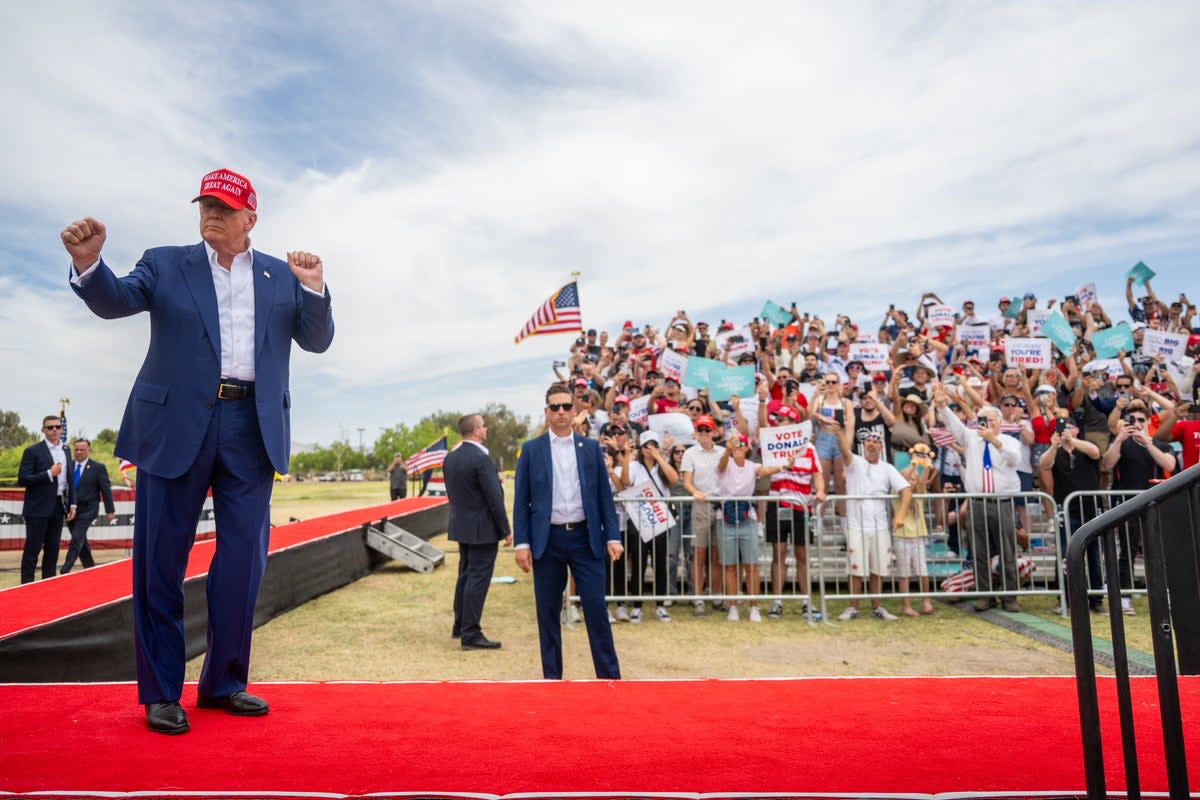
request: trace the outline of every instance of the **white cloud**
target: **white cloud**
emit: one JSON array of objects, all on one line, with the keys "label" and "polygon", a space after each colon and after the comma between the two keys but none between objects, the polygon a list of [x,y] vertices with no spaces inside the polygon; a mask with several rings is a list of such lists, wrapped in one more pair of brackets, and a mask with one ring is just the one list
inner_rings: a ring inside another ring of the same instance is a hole
[{"label": "white cloud", "polygon": [[[892,299],[904,305],[926,288],[946,288],[949,300],[1034,288],[1046,295],[1073,290],[1081,270],[1162,254],[1162,268],[1195,252],[1200,153],[1194,142],[1200,98],[1192,54],[1200,13],[1194,5],[836,6],[628,5],[515,3],[443,7],[432,23],[486,44],[491,62],[472,52],[411,53],[388,44],[400,22],[360,14],[338,21],[310,7],[279,30],[280,46],[249,48],[272,15],[245,11],[222,51],[253,52],[253,69],[238,69],[210,51],[219,28],[172,16],[134,24],[129,10],[97,15],[91,39],[106,46],[43,57],[58,20],[33,11],[1,39],[9,74],[23,75],[14,103],[22,130],[4,134],[0,174],[9,185],[29,185],[17,222],[2,225],[29,261],[65,269],[52,232],[70,217],[94,209],[111,224],[110,254],[130,264],[144,245],[195,239],[192,215],[181,203],[203,171],[224,163],[254,176],[264,203],[255,245],[274,253],[300,248],[321,252],[328,266],[339,333],[330,354],[296,358],[295,381],[345,391],[345,407],[379,425],[478,398],[480,387],[451,375],[475,368],[514,375],[482,389],[527,413],[541,405],[530,357],[565,350],[567,337],[511,345],[512,337],[540,301],[578,269],[586,322],[612,326],[627,318],[661,323],[678,306],[712,317],[756,312],[764,296],[873,320]],[[80,383],[116,397],[117,413],[145,340],[144,326],[93,322],[63,287],[50,294],[82,336],[112,344],[107,356],[71,367]],[[318,102],[304,118],[282,118],[266,99],[281,91],[299,92],[350,47],[358,60],[336,81],[350,92],[367,82],[394,81],[396,103],[362,108],[360,118],[324,117]],[[340,128],[368,125],[397,135],[393,148],[361,153],[349,168],[323,169],[305,152],[263,152],[244,136],[270,122],[294,128],[306,143],[336,140]],[[27,276],[14,289],[25,302],[0,318],[3,341],[43,324]],[[328,439],[337,434],[336,410],[297,414],[297,439]],[[47,376],[35,357],[8,352],[17,373]],[[456,398],[422,396],[422,387],[462,386]],[[15,405],[26,415],[43,402],[21,388]],[[409,401],[403,409],[388,406],[399,385]],[[173,36],[156,36],[153,25],[172,26]]]}]

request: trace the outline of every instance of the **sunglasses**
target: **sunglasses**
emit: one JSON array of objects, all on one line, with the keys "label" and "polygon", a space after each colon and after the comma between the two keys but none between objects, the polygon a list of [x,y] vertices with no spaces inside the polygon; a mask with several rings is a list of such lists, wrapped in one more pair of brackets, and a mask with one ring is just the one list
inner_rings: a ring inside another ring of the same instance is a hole
[{"label": "sunglasses", "polygon": [[1143,424],[1147,422],[1147,418],[1139,416],[1132,416],[1132,414],[1129,418],[1129,422],[1137,424]]},{"label": "sunglasses", "polygon": [[824,381],[825,385],[830,386],[835,386],[839,385],[839,381],[830,381],[826,380],[828,381]]},{"label": "sunglasses", "polygon": [[572,409],[574,405],[573,403],[548,403],[546,406],[547,410],[553,412],[564,411],[568,411]]},{"label": "sunglasses", "polygon": [[691,411],[695,411],[699,412],[703,411],[703,407],[698,405],[687,405],[687,409]]},{"label": "sunglasses", "polygon": [[705,426],[696,427],[696,431],[699,433],[712,433],[715,429]]},{"label": "sunglasses", "polygon": [[1132,383],[1117,383],[1115,388],[1122,389],[1128,389],[1132,388]]},{"label": "sunglasses", "polygon": [[62,428],[62,424],[55,424],[53,425],[45,425],[44,428],[46,430],[57,430]]},{"label": "sunglasses", "polygon": [[1011,402],[1005,402],[1000,405],[1003,407],[1017,407],[1018,405],[1017,403]]}]

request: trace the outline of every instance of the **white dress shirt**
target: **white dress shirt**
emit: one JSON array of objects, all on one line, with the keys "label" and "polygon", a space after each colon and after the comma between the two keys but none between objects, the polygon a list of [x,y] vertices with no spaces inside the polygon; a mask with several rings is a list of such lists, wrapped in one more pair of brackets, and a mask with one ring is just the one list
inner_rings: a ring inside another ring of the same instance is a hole
[{"label": "white dress shirt", "polygon": [[50,476],[51,480],[57,482],[57,494],[61,496],[66,494],[67,490],[68,470],[66,454],[63,450],[63,445],[61,441],[58,445],[51,444],[47,438],[43,436],[43,440],[49,449],[54,463],[60,465],[62,469],[57,477],[54,476],[51,470],[47,470],[47,474]]},{"label": "white dress shirt", "polygon": [[580,482],[577,465],[576,444],[574,434],[569,434],[565,437],[558,437],[550,430],[549,435],[553,470],[551,524],[559,525],[581,521],[585,519]]},{"label": "white dress shirt", "polygon": [[254,353],[255,327],[253,265],[253,253],[250,248],[234,256],[231,266],[228,270],[219,264],[217,252],[206,241],[204,245],[208,258],[216,293],[220,335],[220,349],[221,377],[251,381],[255,380]]}]

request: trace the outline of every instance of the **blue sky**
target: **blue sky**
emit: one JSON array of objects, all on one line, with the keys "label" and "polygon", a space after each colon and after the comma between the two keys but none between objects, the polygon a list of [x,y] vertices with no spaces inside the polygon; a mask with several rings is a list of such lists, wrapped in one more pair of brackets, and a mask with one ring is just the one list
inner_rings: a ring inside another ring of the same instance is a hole
[{"label": "blue sky", "polygon": [[172,5],[97,2],[86,9],[44,3],[9,14],[0,38],[6,114],[0,151],[0,357],[5,368],[0,408],[16,409],[28,425],[69,395],[74,429],[116,425],[148,339],[147,320],[97,321],[69,291],[58,229],[79,215],[96,215],[110,228],[105,258],[121,273],[149,246],[198,241],[192,198],[202,173],[228,166],[252,178],[262,202],[253,245],[269,253],[309,249],[325,260],[339,334],[327,355],[293,355],[293,431],[299,444],[357,436],[440,409],[468,410],[495,400],[532,415],[570,337],[541,337],[514,347],[512,337],[542,300],[578,270],[585,323],[612,330],[627,318],[661,325],[680,306],[697,319],[749,319],[767,298],[874,324],[890,301],[910,309],[926,288],[990,309],[999,295],[1033,289],[1043,298],[1094,280],[1111,311],[1119,307],[1123,272],[1140,259],[1157,271],[1160,296],[1194,292],[1200,240],[1199,6],[1191,3],[929,4],[661,3],[291,3]]}]

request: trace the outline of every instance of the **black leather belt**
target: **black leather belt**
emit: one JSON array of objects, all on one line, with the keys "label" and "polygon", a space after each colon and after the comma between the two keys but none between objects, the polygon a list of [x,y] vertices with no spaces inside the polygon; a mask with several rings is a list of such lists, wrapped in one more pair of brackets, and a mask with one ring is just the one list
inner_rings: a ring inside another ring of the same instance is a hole
[{"label": "black leather belt", "polygon": [[223,400],[241,400],[250,396],[253,392],[254,385],[253,382],[241,381],[235,381],[228,379],[218,384],[217,398]]},{"label": "black leather belt", "polygon": [[586,528],[586,519],[583,520],[559,524],[551,523],[551,528],[555,528],[567,531],[577,530],[579,529]]}]

